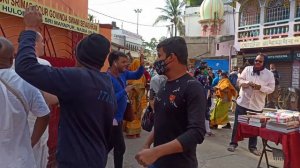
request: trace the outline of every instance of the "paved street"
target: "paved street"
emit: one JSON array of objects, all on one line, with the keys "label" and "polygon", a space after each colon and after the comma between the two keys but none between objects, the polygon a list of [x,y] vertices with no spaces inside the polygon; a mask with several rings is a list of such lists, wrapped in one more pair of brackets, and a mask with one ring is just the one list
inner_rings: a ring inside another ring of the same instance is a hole
[{"label": "paved street", "polygon": [[[256,168],[259,158],[247,151],[248,140],[243,140],[245,141],[239,143],[239,146],[234,153],[228,152],[227,150],[227,146],[229,142],[231,135],[231,130],[227,129],[220,129],[214,130],[215,136],[213,137],[206,137],[204,143],[198,146],[197,152],[197,156],[199,165],[198,168]],[[142,132],[141,138],[137,139],[126,139],[126,147],[127,147],[124,159],[124,168],[140,168],[140,167],[134,158],[135,154],[138,152],[145,140],[148,134],[147,132]],[[275,165],[279,167],[283,167],[283,161],[274,161],[271,152],[269,155],[269,159],[273,165]],[[107,168],[113,168],[112,153],[109,156]],[[258,148],[260,149],[262,148],[261,144],[261,140],[259,138],[259,143]],[[267,167],[264,160],[261,167]]]}]

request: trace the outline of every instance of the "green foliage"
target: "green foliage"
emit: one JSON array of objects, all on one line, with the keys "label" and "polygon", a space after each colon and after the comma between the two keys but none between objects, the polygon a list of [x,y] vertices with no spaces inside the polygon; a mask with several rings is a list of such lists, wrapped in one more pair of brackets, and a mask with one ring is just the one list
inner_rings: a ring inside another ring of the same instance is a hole
[{"label": "green foliage", "polygon": [[[165,8],[156,8],[159,9],[161,11],[162,15],[158,16],[156,20],[153,25],[155,25],[160,22],[164,22],[169,21],[174,25],[175,25],[175,36],[177,36],[177,32],[178,30],[182,30],[184,29],[183,16],[183,9],[185,6],[185,1],[183,0],[165,0],[166,4],[164,7]],[[184,36],[184,31],[179,31],[180,35]]]},{"label": "green foliage", "polygon": [[190,6],[193,7],[200,6],[202,4],[203,0],[190,0]]},{"label": "green foliage", "polygon": [[149,41],[151,42],[145,42],[144,40],[143,45],[144,49],[145,48],[144,52],[147,53],[151,54],[149,55],[154,55],[156,52],[156,47],[158,43],[157,39],[155,38],[153,38]]},{"label": "green foliage", "polygon": [[88,14],[88,19],[90,22],[94,22],[93,21],[95,18],[95,16],[91,14]]}]

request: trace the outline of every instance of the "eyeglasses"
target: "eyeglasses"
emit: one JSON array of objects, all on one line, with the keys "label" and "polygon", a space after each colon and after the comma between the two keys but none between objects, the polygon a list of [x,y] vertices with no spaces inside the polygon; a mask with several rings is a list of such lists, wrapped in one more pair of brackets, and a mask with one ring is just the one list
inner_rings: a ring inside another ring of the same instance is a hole
[{"label": "eyeglasses", "polygon": [[259,60],[255,60],[255,62],[263,63],[262,62],[264,61]]}]

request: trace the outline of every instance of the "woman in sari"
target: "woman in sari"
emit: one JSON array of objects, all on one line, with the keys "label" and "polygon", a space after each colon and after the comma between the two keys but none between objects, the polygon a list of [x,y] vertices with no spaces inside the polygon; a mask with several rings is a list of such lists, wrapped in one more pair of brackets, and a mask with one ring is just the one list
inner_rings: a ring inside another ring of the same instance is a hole
[{"label": "woman in sari", "polygon": [[237,93],[234,87],[231,83],[226,73],[222,73],[221,76],[220,80],[218,84],[215,88],[215,94],[217,98],[216,105],[211,114],[210,120],[210,124],[212,127],[213,128],[218,128],[218,125],[224,125],[226,124],[227,125],[221,128],[231,128],[228,117],[228,112],[231,105],[232,98],[237,96]]},{"label": "woman in sari", "polygon": [[[129,138],[136,138],[140,137],[141,127],[141,118],[143,110],[146,108],[147,104],[146,96],[145,91],[146,82],[147,82],[145,77],[144,75],[138,80],[130,80],[128,81],[128,85],[133,85],[134,89],[130,92],[129,97],[130,100],[132,105],[132,109],[135,115],[135,119],[131,122],[128,121],[124,122],[125,126],[126,137]],[[136,71],[140,66],[140,61],[136,58],[131,64],[128,69],[131,71]]]}]

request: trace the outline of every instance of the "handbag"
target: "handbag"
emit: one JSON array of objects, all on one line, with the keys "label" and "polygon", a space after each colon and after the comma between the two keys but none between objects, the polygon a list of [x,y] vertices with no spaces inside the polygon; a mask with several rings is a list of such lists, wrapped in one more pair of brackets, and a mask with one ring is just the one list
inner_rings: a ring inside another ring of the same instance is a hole
[{"label": "handbag", "polygon": [[154,112],[150,105],[149,104],[145,111],[144,115],[143,115],[141,124],[142,128],[146,131],[151,132],[154,124]]},{"label": "handbag", "polygon": [[123,119],[127,121],[132,122],[135,118],[134,112],[133,111],[131,102],[127,94],[128,100],[127,104],[124,114],[124,118]]}]

